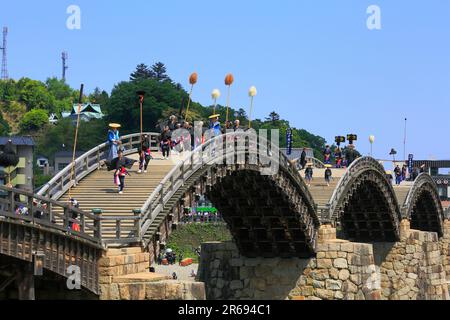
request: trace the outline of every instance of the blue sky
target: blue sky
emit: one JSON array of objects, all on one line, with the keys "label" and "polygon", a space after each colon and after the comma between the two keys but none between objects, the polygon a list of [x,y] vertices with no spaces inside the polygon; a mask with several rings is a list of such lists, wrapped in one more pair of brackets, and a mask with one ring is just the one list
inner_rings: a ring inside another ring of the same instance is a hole
[{"label": "blue sky", "polygon": [[[149,65],[159,60],[165,63],[172,78],[187,87],[189,75],[196,70],[200,76],[193,95],[194,100],[206,104],[211,103],[210,92],[216,87],[222,90],[221,104],[225,104],[224,74],[232,72],[235,77],[231,101],[233,107],[249,109],[248,87],[255,85],[259,91],[254,104],[256,116],[263,119],[273,109],[297,127],[304,128],[332,142],[334,135],[359,134],[358,150],[366,154],[370,151],[368,135],[375,134],[374,156],[385,159],[393,146],[402,156],[404,118],[408,117],[408,138],[407,153],[414,153],[417,158],[450,158],[447,146],[447,125],[450,114],[450,0],[410,1],[359,0],[263,1],[181,1],[130,0],[126,2],[100,0],[44,1],[15,1],[3,2],[0,13],[0,24],[9,26],[9,71],[12,78],[28,77],[43,80],[50,76],[61,76],[61,51],[66,50],[69,54],[68,82],[75,88],[83,82],[89,92],[97,86],[108,91],[117,83],[127,79],[137,64],[143,62]],[[368,5],[378,5],[381,9],[382,29],[369,31],[366,26]],[[66,28],[67,8],[72,3],[81,8],[81,30],[70,30]]]}]

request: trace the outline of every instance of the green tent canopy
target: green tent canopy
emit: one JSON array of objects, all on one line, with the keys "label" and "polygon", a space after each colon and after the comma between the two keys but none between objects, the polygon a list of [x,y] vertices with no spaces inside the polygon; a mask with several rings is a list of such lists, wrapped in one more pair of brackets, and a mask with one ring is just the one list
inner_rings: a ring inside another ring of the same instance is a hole
[{"label": "green tent canopy", "polygon": [[205,212],[214,213],[214,214],[217,213],[218,210],[216,208],[212,207],[197,207],[196,210],[196,212],[203,213]]}]

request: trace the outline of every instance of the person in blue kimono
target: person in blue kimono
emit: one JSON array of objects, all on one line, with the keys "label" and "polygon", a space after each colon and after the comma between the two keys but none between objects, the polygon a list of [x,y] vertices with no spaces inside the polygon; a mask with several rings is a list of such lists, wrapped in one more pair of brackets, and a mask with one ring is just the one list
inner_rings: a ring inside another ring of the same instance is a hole
[{"label": "person in blue kimono", "polygon": [[217,115],[211,115],[213,116],[209,117],[210,121],[210,128],[213,132],[212,136],[218,136],[222,134],[221,127],[219,120],[219,115],[215,114]]},{"label": "person in blue kimono", "polygon": [[107,158],[110,161],[118,157],[118,151],[121,144],[119,133],[118,129],[121,127],[119,124],[115,124],[113,123],[109,125],[110,129],[108,132],[108,136],[109,150]]}]

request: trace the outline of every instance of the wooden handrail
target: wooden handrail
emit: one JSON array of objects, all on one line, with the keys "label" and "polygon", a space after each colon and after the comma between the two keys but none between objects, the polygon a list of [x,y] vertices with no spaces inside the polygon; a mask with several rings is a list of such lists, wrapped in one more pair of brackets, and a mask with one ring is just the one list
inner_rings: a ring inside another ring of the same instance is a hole
[{"label": "wooden handrail", "polygon": [[[62,203],[27,191],[13,188],[9,188],[5,186],[0,186],[0,189],[8,194],[5,199],[0,199],[0,216],[16,221],[24,221],[34,226],[40,226],[53,229],[54,231],[62,232],[73,237],[77,237],[90,242],[97,247],[102,246],[102,238],[98,234],[98,230],[101,223],[99,217]],[[27,215],[16,214],[16,210],[21,205],[27,208]],[[80,231],[73,231],[68,227],[73,223],[78,223],[80,226]],[[35,212],[38,211],[48,215],[48,218],[35,218]],[[62,208],[64,213],[63,215],[53,213],[53,209],[57,207]],[[16,196],[22,197],[26,197],[26,201],[16,201]],[[72,218],[72,213],[76,213],[78,217],[77,219]],[[35,205],[34,200],[40,204]],[[60,222],[54,220],[60,218]],[[46,210],[43,205],[47,206]]]},{"label": "wooden handrail", "polygon": [[[74,181],[70,181],[70,171],[72,164],[72,162],[56,175],[46,184],[41,188],[37,194],[42,196],[46,196],[53,199],[57,199],[69,189],[72,184],[78,182],[90,173],[98,169],[101,162],[105,160],[105,156],[110,146],[108,142],[106,142],[85,153],[75,160],[75,177]],[[139,147],[140,137],[140,133],[136,133],[121,137],[122,144],[130,148],[124,151],[125,155],[136,152],[138,145]],[[158,148],[155,141],[152,140],[152,137],[158,137],[159,133],[150,133],[145,133],[149,136],[152,150],[154,150]],[[133,139],[137,137],[139,139],[135,140]],[[93,161],[92,165],[89,164]]]}]

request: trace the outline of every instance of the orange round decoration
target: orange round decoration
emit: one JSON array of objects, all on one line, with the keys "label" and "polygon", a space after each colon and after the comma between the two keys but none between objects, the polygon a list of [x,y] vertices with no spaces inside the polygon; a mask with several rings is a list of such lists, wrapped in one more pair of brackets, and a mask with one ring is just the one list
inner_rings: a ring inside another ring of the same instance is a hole
[{"label": "orange round decoration", "polygon": [[198,79],[198,74],[196,73],[192,73],[189,79],[190,84],[193,85],[197,83]]},{"label": "orange round decoration", "polygon": [[234,81],[234,78],[232,74],[228,74],[225,79],[225,84],[228,86],[232,85]]}]

